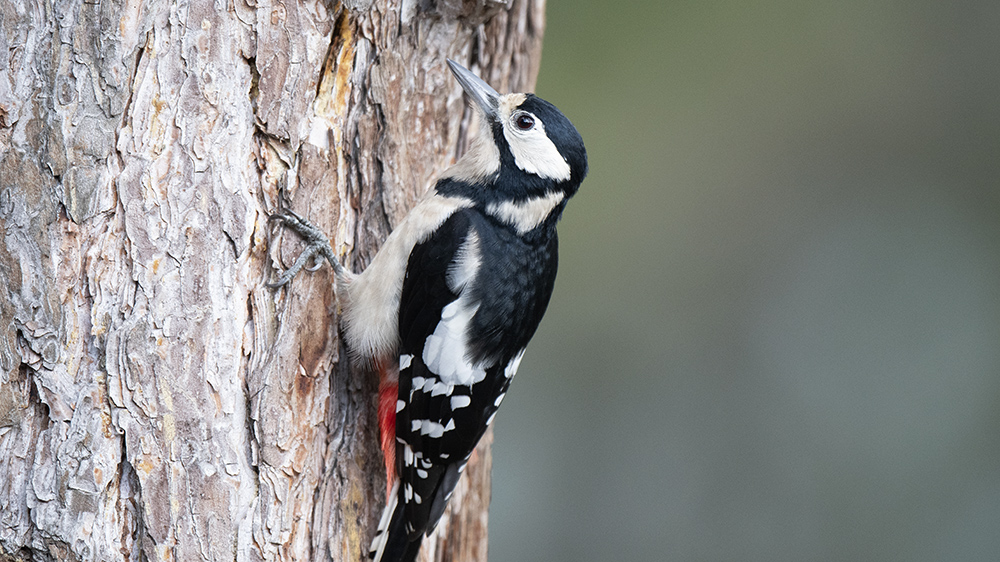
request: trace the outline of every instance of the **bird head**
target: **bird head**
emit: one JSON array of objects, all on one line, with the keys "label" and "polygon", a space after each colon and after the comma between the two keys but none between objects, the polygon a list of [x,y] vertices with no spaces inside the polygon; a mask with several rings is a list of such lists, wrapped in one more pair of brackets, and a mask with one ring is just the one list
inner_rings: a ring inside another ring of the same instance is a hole
[{"label": "bird head", "polygon": [[499,195],[513,198],[536,196],[545,192],[562,191],[566,197],[573,195],[587,172],[587,157],[582,138],[571,122],[552,104],[530,93],[501,94],[469,70],[449,59],[449,66],[480,115],[481,130],[475,131],[469,150],[445,176],[467,183],[490,186],[507,192]]}]

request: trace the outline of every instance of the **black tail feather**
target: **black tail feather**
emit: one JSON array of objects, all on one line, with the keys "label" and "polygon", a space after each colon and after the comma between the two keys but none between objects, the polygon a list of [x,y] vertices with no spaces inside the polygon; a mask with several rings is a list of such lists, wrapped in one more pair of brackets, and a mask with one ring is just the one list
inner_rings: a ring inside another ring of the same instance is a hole
[{"label": "black tail feather", "polygon": [[403,514],[404,510],[404,503],[399,503],[393,514],[388,530],[388,535],[384,552],[380,562],[414,562],[419,552],[423,537],[422,533],[416,535],[415,539],[411,540],[406,530]]},{"label": "black tail feather", "polygon": [[[397,479],[390,495],[390,501],[384,511],[370,551],[369,556],[375,562],[414,562],[419,552],[423,537],[423,533],[414,533],[415,536],[411,539],[407,531],[404,517],[405,503],[397,500],[400,487]],[[388,510],[392,510],[391,516],[387,516]]]}]

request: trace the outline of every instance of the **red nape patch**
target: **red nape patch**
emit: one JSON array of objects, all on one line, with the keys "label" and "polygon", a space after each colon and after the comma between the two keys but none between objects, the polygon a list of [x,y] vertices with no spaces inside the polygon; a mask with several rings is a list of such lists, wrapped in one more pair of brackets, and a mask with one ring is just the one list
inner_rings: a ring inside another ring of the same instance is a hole
[{"label": "red nape patch", "polygon": [[380,431],[380,442],[384,457],[387,479],[387,498],[396,477],[395,452],[396,445],[395,436],[396,405],[398,398],[398,374],[394,367],[386,368],[379,364],[378,368],[380,381],[379,388],[378,418]]}]

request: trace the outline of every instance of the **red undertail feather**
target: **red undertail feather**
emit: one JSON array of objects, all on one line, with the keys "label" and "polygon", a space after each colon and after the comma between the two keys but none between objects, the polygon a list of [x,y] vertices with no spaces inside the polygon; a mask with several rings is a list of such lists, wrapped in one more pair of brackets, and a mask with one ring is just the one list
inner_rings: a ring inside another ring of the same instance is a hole
[{"label": "red undertail feather", "polygon": [[377,366],[379,374],[379,390],[378,417],[380,432],[380,443],[384,457],[387,479],[387,497],[391,491],[396,477],[395,452],[396,447],[395,436],[396,405],[398,398],[398,369],[394,363],[387,366],[385,362],[379,362]]}]

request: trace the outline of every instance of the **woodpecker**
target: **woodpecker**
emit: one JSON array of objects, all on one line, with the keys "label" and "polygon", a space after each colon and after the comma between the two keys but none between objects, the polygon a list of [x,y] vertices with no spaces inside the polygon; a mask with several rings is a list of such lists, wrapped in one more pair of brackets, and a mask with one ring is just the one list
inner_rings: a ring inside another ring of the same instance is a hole
[{"label": "woodpecker", "polygon": [[449,59],[448,64],[479,114],[479,128],[473,132],[469,150],[446,172],[389,236],[368,267],[357,275],[340,265],[323,233],[290,211],[274,217],[303,237],[308,247],[272,286],[283,286],[314,256],[325,257],[333,266],[347,345],[355,355],[373,363],[380,372],[380,428],[388,475],[387,504],[372,543],[370,557],[377,562],[411,562],[416,558],[423,537],[433,531],[478,441],[490,425],[549,302],[557,272],[557,224],[568,200],[576,193],[588,170],[585,146],[575,127],[554,105],[530,93],[501,94],[463,66]]}]

